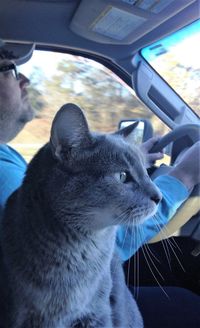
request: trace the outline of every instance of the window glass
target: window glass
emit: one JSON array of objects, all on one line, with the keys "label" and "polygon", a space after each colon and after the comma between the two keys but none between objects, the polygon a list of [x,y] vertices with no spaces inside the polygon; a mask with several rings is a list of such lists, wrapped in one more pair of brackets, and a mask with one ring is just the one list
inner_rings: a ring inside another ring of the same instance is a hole
[{"label": "window glass", "polygon": [[141,50],[141,54],[148,62],[169,84],[183,99],[195,112],[198,116],[200,114],[200,42],[200,19],[175,33]]},{"label": "window glass", "polygon": [[37,150],[45,143],[49,140],[50,127],[54,115],[63,104],[71,102],[76,103],[85,111],[89,124],[91,130],[102,132],[112,132],[117,130],[119,121],[123,119],[146,118],[150,120],[153,126],[155,133],[162,135],[168,131],[168,127],[161,122],[153,113],[138,100],[132,89],[127,87],[118,77],[109,70],[97,62],[82,57],[60,53],[41,51],[35,51],[31,60],[25,64],[19,67],[21,72],[30,78],[31,83],[29,90],[31,101],[36,111],[36,117],[32,122],[28,123],[22,132],[12,141],[11,145],[16,149],[29,161]]}]

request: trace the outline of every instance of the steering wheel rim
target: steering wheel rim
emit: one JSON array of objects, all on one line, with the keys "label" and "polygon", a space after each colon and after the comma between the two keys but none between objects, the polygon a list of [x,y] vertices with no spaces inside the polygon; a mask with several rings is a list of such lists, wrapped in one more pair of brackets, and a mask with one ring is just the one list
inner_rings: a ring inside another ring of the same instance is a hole
[{"label": "steering wheel rim", "polygon": [[194,143],[199,140],[200,140],[200,125],[196,124],[186,124],[175,128],[175,129],[164,136],[151,148],[150,153],[154,153],[159,152],[169,144],[172,142],[173,142],[184,136],[189,135],[193,143]]}]

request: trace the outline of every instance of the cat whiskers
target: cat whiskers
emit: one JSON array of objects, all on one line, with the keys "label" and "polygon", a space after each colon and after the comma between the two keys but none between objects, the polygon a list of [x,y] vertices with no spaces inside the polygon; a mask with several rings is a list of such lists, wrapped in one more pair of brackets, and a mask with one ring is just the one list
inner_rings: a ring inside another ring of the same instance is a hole
[{"label": "cat whiskers", "polygon": [[125,225],[129,222],[128,219],[129,212],[127,208],[126,210],[125,210],[118,215],[118,216],[113,219],[113,222],[117,224],[115,225]]},{"label": "cat whiskers", "polygon": [[[171,265],[170,250],[174,255],[178,263],[183,271],[185,272],[185,269],[182,264],[174,248],[177,248],[180,253],[182,253],[181,249],[180,248],[176,242],[174,238],[173,237],[171,242],[168,238],[168,230],[166,226],[161,227],[161,226],[158,221],[158,220],[155,215],[154,218],[156,222],[156,226],[158,227],[158,231],[163,235],[163,240],[161,240],[167,259],[170,269],[171,270],[172,270]],[[165,233],[166,231],[166,235]],[[168,247],[169,245],[169,249]]]},{"label": "cat whiskers", "polygon": [[[182,252],[180,248],[177,244],[173,237],[173,239],[172,240],[168,240],[167,233],[167,227],[161,227],[160,223],[159,223],[157,218],[154,215],[155,224],[159,232],[162,234],[164,239],[161,242],[171,271],[172,270],[171,265],[170,251],[173,253],[176,259],[183,271],[185,271],[185,270],[175,250],[176,247],[182,254]],[[160,283],[156,276],[155,271],[164,282],[164,277],[158,269],[154,261],[155,259],[159,264],[160,262],[150,248],[148,244],[144,244],[142,250],[142,252],[148,267],[158,285],[164,293],[168,299],[169,297],[168,295]],[[136,233],[141,235],[141,239],[144,240],[143,235],[144,234],[143,227],[141,224],[137,229],[139,231]],[[136,263],[137,261],[138,256],[136,254]]]},{"label": "cat whiskers", "polygon": [[[131,230],[131,237],[130,248],[129,255],[128,264],[127,279],[127,285],[129,288],[130,273],[131,255],[132,255],[131,253],[133,252],[131,252],[133,244],[133,238],[134,232],[133,234],[134,225],[132,225]],[[134,271],[134,280],[135,278],[135,269]],[[135,288],[134,290],[134,295],[135,293]]]},{"label": "cat whiskers", "polygon": [[[125,231],[124,237],[121,245],[120,248],[124,249],[125,242],[127,235],[129,229],[130,239],[129,258],[127,268],[127,273],[126,282],[129,287],[130,278],[130,275],[131,257],[133,254],[133,250],[137,247],[133,247],[133,243],[134,241],[134,246],[140,245],[141,244],[139,239],[140,235],[137,231],[139,228],[139,219],[138,219],[134,216],[136,209],[132,210],[129,209],[123,213],[127,216],[124,222],[123,223],[126,230]],[[139,253],[137,253],[137,261],[134,261],[134,284],[133,291],[135,298],[138,298],[139,294],[139,287],[135,287],[140,285],[139,284]],[[135,222],[132,221],[135,220]]]},{"label": "cat whiskers", "polygon": [[[164,278],[161,273],[156,266],[148,251],[148,248],[146,244],[144,244],[142,250],[142,252],[144,256],[145,260],[150,271],[158,285],[161,289],[167,298],[170,299],[169,296],[164,289],[157,278],[151,266],[151,264],[152,264],[156,271],[162,279],[164,282]],[[139,232],[140,234],[144,234],[143,229],[140,229]],[[150,259],[150,263],[149,261]]]},{"label": "cat whiskers", "polygon": [[[114,220],[118,226],[123,225],[125,229],[125,232],[124,237],[122,243],[120,247],[121,248],[123,249],[125,245],[125,241],[127,236],[128,230],[129,228],[130,230],[130,209],[126,209],[117,216]],[[132,239],[134,226],[132,224],[131,238],[130,255],[131,256],[132,243]],[[128,271],[128,277],[126,281],[127,285],[129,285],[129,274],[131,274]],[[116,269],[116,265],[114,268],[114,272]],[[129,269],[127,270],[129,271]]]},{"label": "cat whiskers", "polygon": [[[133,262],[134,264],[134,269],[133,267],[134,273],[134,295],[135,299],[138,299],[139,295],[139,271],[140,267],[139,258],[139,253],[137,250],[136,255],[136,256]],[[139,241],[140,236],[139,231],[140,227],[139,220],[136,220],[136,228],[135,226],[136,232],[135,236],[136,240],[136,245],[139,245],[140,243],[140,239]]]},{"label": "cat whiskers", "polygon": [[[158,220],[155,215],[153,218],[154,218],[155,222],[155,226],[157,229],[158,234],[160,231],[163,236],[163,240],[161,240],[162,245],[166,256],[167,260],[170,270],[171,270],[171,261],[170,254],[167,242],[166,242],[165,238],[167,238],[167,234],[166,236],[164,232],[162,232],[161,227],[161,226],[158,221]],[[149,246],[146,243],[146,247],[147,246],[149,251],[151,251]]]},{"label": "cat whiskers", "polygon": [[[169,242],[169,243],[180,251],[181,254],[182,252],[182,251],[179,246],[176,242],[174,238],[175,237],[170,237],[171,239],[171,241],[168,239],[169,231],[167,227],[168,226],[163,226],[161,227],[160,223],[159,223],[157,218],[154,215],[154,219],[157,221],[156,224],[158,226],[160,234],[161,233],[162,234],[164,239]],[[166,231],[166,235],[165,233]]]}]

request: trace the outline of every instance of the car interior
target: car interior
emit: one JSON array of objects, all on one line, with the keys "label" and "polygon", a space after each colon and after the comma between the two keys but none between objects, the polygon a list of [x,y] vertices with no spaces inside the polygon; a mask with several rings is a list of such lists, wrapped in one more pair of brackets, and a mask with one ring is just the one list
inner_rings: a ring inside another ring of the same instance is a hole
[{"label": "car interior", "polygon": [[[166,62],[170,55],[165,41],[171,45],[175,40],[169,37],[176,35],[176,43],[180,37],[179,30],[186,34],[187,27],[196,31],[200,41],[200,0],[47,0],[0,0],[0,37],[7,45],[27,61],[24,67],[35,58],[37,52],[43,54],[32,65],[35,70],[31,77],[35,84],[50,77],[49,73],[57,59],[56,54],[66,57],[69,62],[76,57],[80,63],[70,71],[65,70],[66,74],[71,74],[70,87],[76,89],[76,99],[81,99],[83,91],[80,83],[72,83],[79,77],[75,68],[82,69],[82,79],[88,79],[91,73],[91,83],[101,86],[100,91],[105,93],[104,77],[101,73],[103,67],[116,83],[122,84],[123,88],[105,85],[108,89],[113,87],[112,100],[121,89],[122,100],[127,101],[133,96],[135,102],[127,104],[133,110],[114,111],[101,125],[101,94],[97,93],[92,103],[93,112],[88,106],[88,118],[92,117],[94,128],[107,132],[121,127],[134,121],[139,121],[138,132],[139,143],[146,141],[157,132],[161,134],[161,139],[151,152],[156,152],[164,149],[166,161],[155,164],[147,171],[152,179],[169,171],[177,162],[187,149],[200,139],[199,101],[195,104],[176,89],[177,80],[188,86],[181,76],[179,72],[182,68],[180,63],[177,79],[174,87],[152,63],[163,59],[166,54]],[[167,315],[172,321],[163,325],[161,313],[159,327],[189,327],[185,316],[193,315],[199,302],[200,286],[200,189],[198,184],[188,199],[180,208],[165,228],[147,244],[141,247],[124,265],[127,284],[132,288],[136,299],[141,307],[140,289],[147,287],[154,291],[148,299],[154,298],[155,287],[159,287],[163,300],[161,304],[166,310],[168,299],[167,291],[171,288],[170,297],[179,290],[183,289],[195,295],[196,304],[190,303],[190,296],[187,305],[181,304],[180,313],[186,305],[187,311],[182,315],[182,322],[176,321],[176,314],[171,307]],[[194,78],[196,94],[190,92],[190,96],[198,100],[200,87],[200,48],[196,42],[197,49],[188,49],[188,65],[187,72],[191,72],[193,58],[198,58],[194,73],[190,77],[190,84]],[[27,132],[12,143],[13,147],[20,145],[32,129],[32,139],[29,144],[35,143],[34,126],[28,125]],[[48,110],[43,119],[41,127],[46,133],[44,138],[40,138],[42,143],[47,141],[48,130],[46,120],[52,121],[52,116]],[[35,105],[41,107],[41,93],[51,94],[51,89],[47,92],[43,88],[35,90],[32,97],[39,100]],[[145,327],[157,327],[150,322],[157,313],[152,304],[149,308],[149,322]],[[60,92],[57,96],[60,102],[56,102],[56,95],[49,100],[62,105],[62,98]],[[35,73],[40,64],[43,69],[43,78]],[[46,62],[44,58],[52,54],[52,61]],[[62,82],[58,78],[57,83],[65,87],[66,81]],[[139,111],[134,111],[134,104],[141,107]],[[23,71],[31,73],[28,67]],[[92,61],[93,71],[89,69]],[[38,109],[37,117],[42,115]],[[83,68],[85,61],[88,67]],[[192,57],[192,53],[196,53],[196,57]],[[80,104],[85,107],[85,101]],[[152,114],[156,119],[150,119]],[[70,100],[74,100],[70,93]],[[28,149],[28,143],[24,148]]]}]

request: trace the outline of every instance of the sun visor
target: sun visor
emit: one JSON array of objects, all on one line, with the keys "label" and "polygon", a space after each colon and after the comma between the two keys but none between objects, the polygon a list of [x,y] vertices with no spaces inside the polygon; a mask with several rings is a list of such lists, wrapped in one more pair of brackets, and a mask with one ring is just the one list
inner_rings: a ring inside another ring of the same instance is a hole
[{"label": "sun visor", "polygon": [[9,59],[13,59],[16,64],[16,65],[20,65],[26,63],[31,57],[33,53],[35,46],[34,44],[22,44],[3,42],[0,38],[0,52],[2,48],[5,52],[8,52],[9,58]]},{"label": "sun visor", "polygon": [[82,0],[71,21],[70,28],[73,32],[85,38],[99,43],[120,44],[130,44],[149,32],[194,2],[194,0],[183,0],[179,1],[175,0],[101,0],[94,0],[90,1],[86,0]]}]

